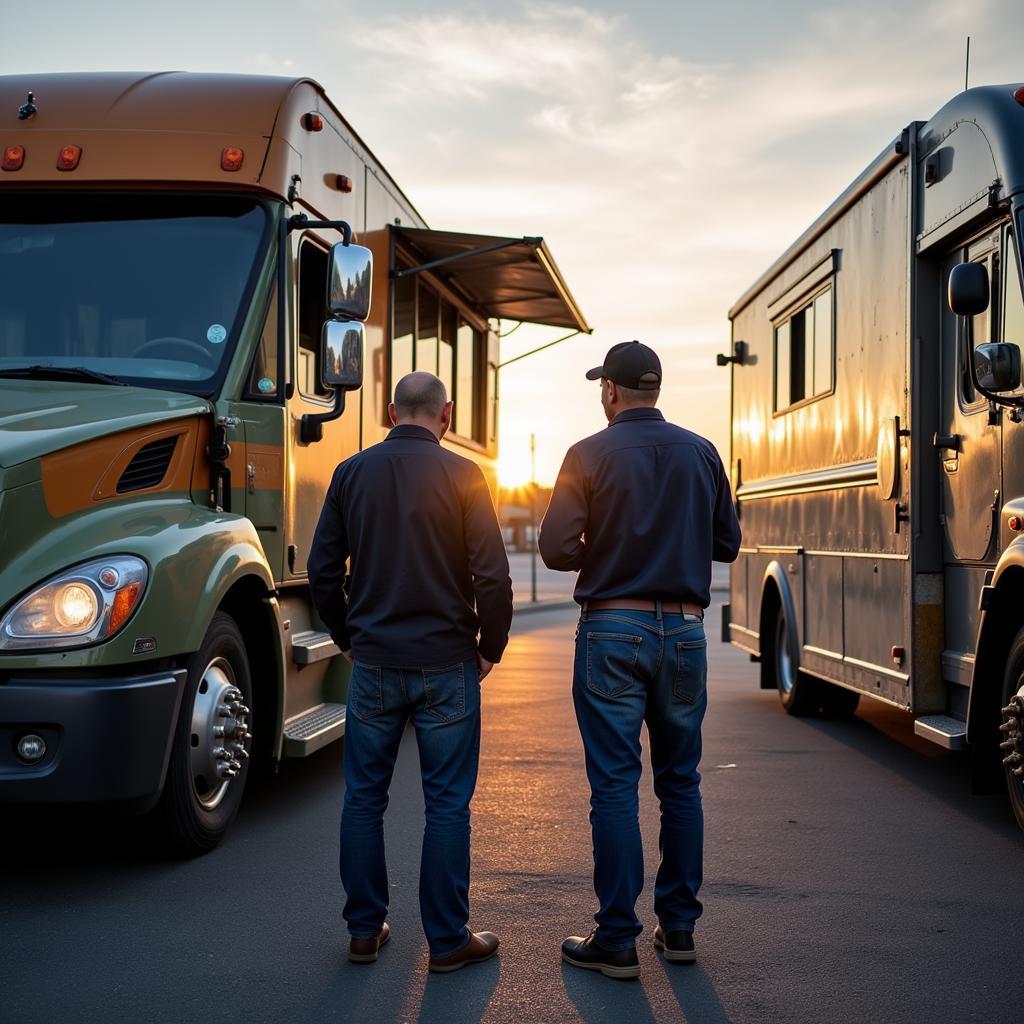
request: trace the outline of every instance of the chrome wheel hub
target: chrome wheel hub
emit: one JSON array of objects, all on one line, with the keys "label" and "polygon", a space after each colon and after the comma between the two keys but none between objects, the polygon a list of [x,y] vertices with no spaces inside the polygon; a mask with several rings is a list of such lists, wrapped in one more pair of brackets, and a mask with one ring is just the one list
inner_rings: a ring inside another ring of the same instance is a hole
[{"label": "chrome wheel hub", "polygon": [[1001,738],[1000,749],[1004,752],[1003,763],[1014,777],[1018,779],[1024,778],[1024,677],[1018,681],[1018,692],[1012,696],[1006,707],[1002,709],[1002,723],[999,728]]},{"label": "chrome wheel hub", "polygon": [[229,662],[219,657],[212,660],[204,671],[195,695],[191,719],[190,742],[190,770],[193,789],[198,802],[205,810],[213,810],[221,803],[232,781],[240,772],[249,755],[247,744],[251,740],[247,720],[250,710],[243,702],[243,693],[235,686],[233,671]]}]

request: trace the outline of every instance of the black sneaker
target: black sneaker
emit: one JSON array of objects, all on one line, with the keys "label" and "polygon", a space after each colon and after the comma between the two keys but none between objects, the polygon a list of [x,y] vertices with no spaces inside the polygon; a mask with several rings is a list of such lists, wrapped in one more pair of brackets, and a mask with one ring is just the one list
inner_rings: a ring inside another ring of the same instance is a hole
[{"label": "black sneaker", "polygon": [[640,977],[640,967],[635,946],[620,951],[609,951],[600,946],[592,933],[589,937],[571,936],[564,941],[561,948],[563,960],[571,965],[586,969],[599,971],[607,977],[618,979],[632,979]]},{"label": "black sneaker", "polygon": [[692,931],[677,930],[666,932],[659,926],[656,930],[654,936],[654,944],[656,948],[661,949],[666,960],[678,963],[693,963],[696,959],[696,955]]}]

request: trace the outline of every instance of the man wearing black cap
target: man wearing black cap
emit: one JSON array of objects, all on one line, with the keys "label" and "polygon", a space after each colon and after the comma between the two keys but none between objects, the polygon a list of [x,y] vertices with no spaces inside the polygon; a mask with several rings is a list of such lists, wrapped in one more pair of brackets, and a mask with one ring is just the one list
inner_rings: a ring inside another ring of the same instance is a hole
[{"label": "man wearing black cap", "polygon": [[711,560],[730,562],[738,555],[740,533],[728,479],[716,449],[707,439],[667,422],[655,407],[663,377],[657,353],[636,341],[616,344],[586,378],[601,381],[601,401],[610,426],[568,449],[539,536],[540,553],[549,568],[579,572],[574,595],[582,610],[576,641],[573,693],[591,790],[595,890],[600,904],[595,929],[588,937],[571,936],[561,945],[566,962],[618,978],[638,977],[640,970],[634,941],[643,929],[634,909],[645,879],[638,815],[638,784],[641,773],[640,727],[647,721],[655,791],[661,804],[660,862],[655,885],[656,945],[672,963],[694,961],[693,928],[702,908],[697,896],[702,880],[703,822],[697,769],[701,751],[701,725],[706,707],[706,641],[702,614],[710,602]]}]

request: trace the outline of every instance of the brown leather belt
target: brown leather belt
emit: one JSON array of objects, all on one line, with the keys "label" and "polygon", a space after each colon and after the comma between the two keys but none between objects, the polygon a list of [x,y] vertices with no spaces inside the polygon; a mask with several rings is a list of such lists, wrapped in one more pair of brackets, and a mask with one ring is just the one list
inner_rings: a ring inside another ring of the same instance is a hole
[{"label": "brown leather belt", "polygon": [[703,618],[704,610],[700,605],[686,602],[665,600],[658,602],[652,599],[613,598],[590,601],[586,602],[586,610],[630,610],[656,612],[659,602],[663,613],[696,615]]}]

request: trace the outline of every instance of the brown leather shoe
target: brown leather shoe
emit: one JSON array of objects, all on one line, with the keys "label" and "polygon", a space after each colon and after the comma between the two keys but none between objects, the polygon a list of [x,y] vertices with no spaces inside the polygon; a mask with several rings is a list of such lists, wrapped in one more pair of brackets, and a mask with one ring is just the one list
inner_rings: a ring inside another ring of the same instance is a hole
[{"label": "brown leather shoe", "polygon": [[388,942],[390,937],[390,929],[388,924],[384,923],[380,931],[376,936],[367,938],[352,938],[350,943],[349,960],[355,963],[370,963],[377,960],[380,948]]},{"label": "brown leather shoe", "polygon": [[480,963],[489,959],[495,955],[499,946],[499,939],[495,934],[488,932],[471,933],[469,941],[463,947],[446,957],[437,959],[431,959],[429,963],[429,971],[437,973],[452,972],[470,964]]}]

